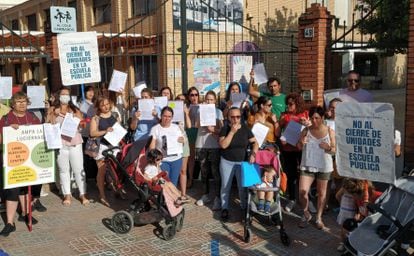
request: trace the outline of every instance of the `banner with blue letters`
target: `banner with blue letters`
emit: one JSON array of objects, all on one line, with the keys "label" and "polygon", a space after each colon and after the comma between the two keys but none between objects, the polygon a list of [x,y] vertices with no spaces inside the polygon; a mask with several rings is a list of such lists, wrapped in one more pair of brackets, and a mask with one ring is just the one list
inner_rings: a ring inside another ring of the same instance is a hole
[{"label": "banner with blue letters", "polygon": [[337,145],[336,158],[337,169],[340,176],[394,184],[395,178],[394,132],[394,110],[392,104],[386,103],[350,103],[341,103],[337,105],[335,113],[335,123],[336,141]]}]

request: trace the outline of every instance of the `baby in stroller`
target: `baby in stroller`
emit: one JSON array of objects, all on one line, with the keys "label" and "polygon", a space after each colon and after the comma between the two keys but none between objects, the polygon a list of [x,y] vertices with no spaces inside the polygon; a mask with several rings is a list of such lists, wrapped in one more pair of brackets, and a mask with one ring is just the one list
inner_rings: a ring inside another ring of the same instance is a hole
[{"label": "baby in stroller", "polygon": [[161,171],[160,166],[163,157],[162,152],[156,149],[152,149],[147,152],[147,164],[144,170],[143,175],[146,180],[154,184],[160,184],[167,198],[173,199],[174,204],[177,208],[183,204],[189,201],[181,197],[181,194],[171,181],[165,178],[163,174],[167,174]]},{"label": "baby in stroller", "polygon": [[[272,201],[274,196],[274,191],[268,191],[258,190],[257,192],[258,200],[259,198],[258,206],[257,210],[261,212],[268,213],[270,212],[271,204]],[[260,188],[272,188],[273,186],[274,179],[276,175],[276,173],[275,169],[271,166],[266,166],[264,167],[263,168],[262,183],[256,187]]]}]

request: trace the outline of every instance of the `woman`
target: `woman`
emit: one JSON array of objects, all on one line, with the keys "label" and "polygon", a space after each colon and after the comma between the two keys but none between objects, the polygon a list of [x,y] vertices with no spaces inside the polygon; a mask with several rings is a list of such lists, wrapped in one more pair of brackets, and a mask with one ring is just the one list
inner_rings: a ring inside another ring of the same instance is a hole
[{"label": "woman", "polygon": [[[231,95],[235,93],[241,93],[241,88],[239,83],[237,82],[233,82],[229,83],[228,88],[227,88],[224,101],[221,101],[220,105],[220,109],[222,110],[224,118],[228,119],[227,118],[228,114],[228,110],[232,107],[233,103],[231,100]],[[242,105],[241,107],[242,111],[242,120],[247,120],[247,116],[249,108],[249,104],[247,98],[246,100]]]},{"label": "woman", "polygon": [[246,201],[247,201],[245,188],[241,187],[241,170],[240,165],[246,158],[247,151],[249,144],[253,144],[252,147],[249,162],[251,163],[255,162],[255,156],[258,149],[258,145],[256,140],[250,129],[245,125],[241,123],[241,112],[239,108],[234,107],[229,110],[228,114],[229,124],[224,126],[221,130],[219,136],[219,144],[221,148],[220,170],[221,180],[221,209],[222,207],[221,218],[226,221],[229,217],[228,207],[232,182],[234,175],[236,175],[239,193],[241,207],[243,210],[247,208]]},{"label": "woman", "polygon": [[257,107],[257,111],[254,116],[253,120],[249,119],[249,126],[252,127],[257,123],[262,124],[269,128],[266,138],[260,149],[271,148],[275,149],[276,145],[276,140],[277,132],[279,128],[279,125],[277,120],[276,115],[271,112],[272,104],[271,99],[265,96],[261,96],[255,103]]},{"label": "woman", "polygon": [[174,95],[170,87],[166,86],[167,87],[162,87],[160,90],[160,91],[159,95],[162,96],[168,97],[166,98],[170,101],[172,101],[174,99]]},{"label": "woman", "polygon": [[199,98],[199,90],[195,87],[191,87],[188,91],[188,99],[189,105],[188,107],[190,112],[189,112],[191,123],[190,128],[187,128],[186,131],[189,143],[190,149],[190,154],[188,162],[188,176],[187,183],[188,181],[187,188],[192,186],[194,170],[195,162],[195,144],[197,136],[198,130],[195,124],[199,114],[198,110]]},{"label": "woman", "polygon": [[[210,186],[209,176],[213,176],[215,185],[213,211],[219,210],[221,209],[220,196],[220,188],[221,184],[220,179],[219,163],[220,159],[220,147],[218,143],[218,136],[220,131],[223,126],[223,115],[220,109],[216,108],[216,126],[209,126],[199,127],[197,136],[196,145],[197,156],[200,163],[201,175],[204,188],[204,194],[196,203],[199,207],[211,201],[209,197],[210,191]],[[214,91],[208,91],[205,96],[204,100],[204,104],[216,104],[216,95]],[[199,126],[199,119],[197,122],[197,126]]]},{"label": "woman", "polygon": [[[129,127],[132,131],[135,131],[134,136],[134,141],[143,140],[148,140],[150,133],[151,129],[157,124],[158,124],[159,120],[157,111],[154,109],[152,113],[153,117],[151,120],[141,120],[141,110],[140,112],[137,106],[136,106],[132,108],[131,113],[131,117],[132,117],[130,122]],[[152,91],[148,88],[144,88],[141,92],[141,99],[153,99]],[[139,99],[136,100],[139,101]]]},{"label": "woman", "polygon": [[[27,213],[29,198],[27,194],[27,187],[17,187],[19,188],[5,189],[4,192],[4,196],[6,203],[6,225],[0,233],[3,236],[7,236],[16,230],[14,222],[19,200],[21,207],[21,214],[18,218],[18,221],[25,221],[28,225],[29,219]],[[11,111],[0,119],[0,131],[2,131],[3,127],[10,126],[15,129],[18,129],[20,125],[40,124],[40,120],[32,113],[27,110],[29,100],[26,94],[22,92],[13,93],[11,100]],[[38,221],[32,217],[32,224],[36,224]],[[2,142],[2,137],[0,137],[0,142]]]},{"label": "woman", "polygon": [[159,150],[163,153],[163,160],[161,164],[161,169],[167,172],[172,183],[177,187],[178,180],[180,173],[182,165],[182,149],[184,141],[184,137],[183,133],[178,125],[172,123],[173,113],[174,115],[173,109],[167,106],[161,110],[161,119],[160,123],[154,126],[151,130],[152,142],[151,140],[150,149],[154,149],[155,148]]},{"label": "woman", "polygon": [[100,201],[104,206],[111,207],[105,195],[104,184],[105,186],[105,174],[106,170],[104,161],[104,157],[101,152],[106,149],[110,146],[110,143],[102,137],[108,133],[113,131],[113,126],[116,122],[120,123],[120,119],[117,113],[110,111],[112,107],[108,97],[104,96],[100,96],[94,105],[97,110],[96,115],[92,118],[91,122],[90,131],[90,137],[100,139],[99,155],[95,158],[97,165],[98,169],[97,180],[97,184],[99,192]]},{"label": "woman", "polygon": [[308,209],[309,200],[308,193],[313,182],[316,178],[317,184],[317,189],[318,199],[317,204],[316,225],[318,229],[322,229],[325,227],[321,217],[324,210],[326,201],[327,185],[333,170],[333,163],[332,156],[335,152],[335,132],[324,124],[324,109],[318,105],[310,109],[309,113],[311,121],[311,125],[303,130],[298,144],[298,148],[303,150],[300,168],[301,170],[299,184],[299,193],[300,201],[303,211],[303,216],[299,227],[305,227],[312,217]]},{"label": "woman", "polygon": [[[86,197],[86,186],[85,175],[83,167],[83,162],[82,137],[78,129],[74,137],[61,136],[62,146],[58,151],[57,158],[57,164],[59,171],[59,177],[61,189],[64,198],[63,199],[62,204],[66,206],[71,205],[72,194],[71,193],[71,169],[73,173],[80,195],[80,200],[83,206],[89,204],[89,201]],[[70,91],[69,86],[59,90],[58,97],[49,109],[46,122],[54,124],[58,123],[62,125],[66,115],[70,114],[82,120],[83,116],[80,110],[75,106],[71,100]]]},{"label": "woman", "polygon": [[[283,136],[280,137],[281,142],[281,146],[283,165],[285,171],[287,175],[288,181],[288,188],[287,188],[289,200],[285,208],[286,211],[290,212],[295,205],[296,201],[296,186],[298,178],[298,167],[300,163],[301,159],[301,150],[295,145],[288,144]],[[281,117],[279,121],[279,129],[275,132],[279,134],[281,129],[284,130],[288,126],[289,122],[294,121],[301,124],[305,126],[309,126],[310,125],[308,112],[305,108],[304,100],[300,94],[296,93],[290,93],[286,98],[287,112],[282,113]]]}]

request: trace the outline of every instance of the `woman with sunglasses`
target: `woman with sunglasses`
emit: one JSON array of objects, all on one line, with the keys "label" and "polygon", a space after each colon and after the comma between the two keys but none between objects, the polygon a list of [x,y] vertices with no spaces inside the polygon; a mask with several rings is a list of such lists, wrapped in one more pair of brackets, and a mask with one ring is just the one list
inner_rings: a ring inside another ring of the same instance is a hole
[{"label": "woman with sunglasses", "polygon": [[228,115],[229,123],[222,128],[219,135],[219,144],[221,148],[220,170],[221,182],[221,187],[220,191],[221,195],[221,209],[222,207],[221,218],[226,221],[229,217],[229,213],[228,209],[229,205],[230,194],[233,177],[236,176],[239,193],[241,210],[245,210],[247,206],[247,190],[241,186],[241,162],[245,161],[248,147],[252,143],[252,149],[248,160],[251,163],[255,162],[255,157],[258,150],[258,144],[251,130],[245,125],[241,123],[241,112],[239,108],[234,107],[229,110]]},{"label": "woman with sunglasses", "polygon": [[188,91],[189,113],[191,124],[186,130],[190,148],[190,154],[188,162],[188,172],[187,187],[192,187],[194,169],[195,163],[195,143],[197,138],[198,128],[196,128],[196,121],[198,117],[199,113],[198,109],[199,99],[199,90],[195,87],[191,87]]},{"label": "woman with sunglasses", "polygon": [[[288,178],[288,186],[287,188],[289,201],[285,207],[285,210],[289,212],[292,210],[295,205],[296,201],[296,186],[298,178],[298,167],[300,163],[301,159],[301,150],[295,145],[291,145],[287,143],[285,138],[282,136],[280,137],[281,143],[281,153],[283,162],[283,166]],[[281,116],[279,122],[279,128],[277,132],[278,134],[288,126],[289,122],[293,121],[301,124],[305,126],[309,126],[310,124],[308,112],[305,108],[305,104],[303,99],[301,95],[297,93],[290,93],[286,98],[286,103],[287,109]]]},{"label": "woman with sunglasses", "polygon": [[252,119],[250,117],[248,123],[251,128],[255,125],[253,124],[259,123],[264,125],[269,128],[266,138],[261,147],[261,149],[269,148],[273,148],[275,151],[276,143],[276,137],[279,126],[276,115],[271,112],[272,106],[272,102],[269,97],[265,96],[261,96],[255,103],[257,110]]}]

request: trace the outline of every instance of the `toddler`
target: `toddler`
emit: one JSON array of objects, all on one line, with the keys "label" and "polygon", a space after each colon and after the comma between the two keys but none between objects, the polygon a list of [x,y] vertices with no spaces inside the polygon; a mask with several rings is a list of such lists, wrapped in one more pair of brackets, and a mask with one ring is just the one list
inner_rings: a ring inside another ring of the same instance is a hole
[{"label": "toddler", "polygon": [[[274,196],[274,192],[272,191],[258,191],[259,204],[258,205],[258,211],[266,213],[270,213],[270,206]],[[276,173],[275,169],[271,166],[267,166],[263,168],[263,170],[262,183],[256,187],[261,188],[272,188],[273,186],[274,176],[275,178]]]}]

